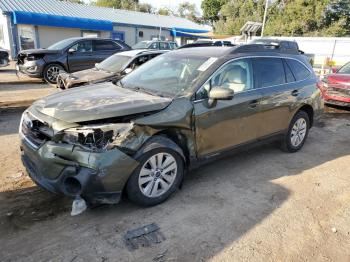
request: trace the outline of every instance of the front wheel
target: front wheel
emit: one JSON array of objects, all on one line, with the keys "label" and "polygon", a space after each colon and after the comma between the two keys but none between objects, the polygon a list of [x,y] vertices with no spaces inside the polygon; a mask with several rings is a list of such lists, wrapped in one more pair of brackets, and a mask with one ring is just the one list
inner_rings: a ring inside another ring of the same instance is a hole
[{"label": "front wheel", "polygon": [[45,67],[43,74],[44,79],[51,84],[56,84],[57,82],[57,78],[60,72],[60,71],[64,70],[62,66],[58,64],[49,64],[49,65]]},{"label": "front wheel", "polygon": [[295,152],[301,149],[303,146],[307,138],[310,126],[310,121],[309,117],[307,113],[303,111],[300,111],[296,113],[296,114],[293,118],[289,126],[288,132],[286,134],[282,142],[282,149],[287,152]]},{"label": "front wheel", "polygon": [[176,152],[168,148],[162,148],[153,149],[145,153],[138,159],[140,163],[131,176],[127,184],[127,193],[128,197],[131,201],[143,206],[151,206],[156,205],[166,200],[179,186],[183,177],[184,169],[184,164],[180,155]]}]

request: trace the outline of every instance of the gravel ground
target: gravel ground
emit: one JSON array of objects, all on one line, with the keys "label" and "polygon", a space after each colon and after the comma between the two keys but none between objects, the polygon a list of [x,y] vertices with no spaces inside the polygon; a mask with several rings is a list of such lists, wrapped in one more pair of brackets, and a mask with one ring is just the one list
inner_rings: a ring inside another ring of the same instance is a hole
[{"label": "gravel ground", "polygon": [[[183,188],[163,204],[149,208],[140,208],[125,200],[120,204],[92,209],[75,218],[69,215],[71,201],[51,194],[34,186],[25,173],[19,158],[19,141],[17,133],[20,112],[0,112],[0,224],[0,261],[350,261],[350,139],[350,114],[333,107],[312,130],[306,144],[300,152],[293,154],[283,153],[273,144],[263,146],[222,159],[202,167],[186,177]],[[125,231],[155,222],[165,238],[161,243],[141,246],[133,252],[127,248],[123,240]]]}]

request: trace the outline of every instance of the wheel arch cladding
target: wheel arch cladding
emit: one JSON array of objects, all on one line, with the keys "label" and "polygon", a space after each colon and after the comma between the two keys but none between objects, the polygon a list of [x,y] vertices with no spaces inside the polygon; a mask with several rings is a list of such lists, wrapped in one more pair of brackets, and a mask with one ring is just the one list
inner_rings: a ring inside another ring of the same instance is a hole
[{"label": "wheel arch cladding", "polygon": [[157,148],[161,148],[163,147],[171,149],[181,156],[182,160],[183,158],[184,163],[186,163],[186,158],[183,152],[183,151],[178,144],[177,144],[172,140],[168,138],[163,135],[156,135],[147,140],[147,141],[136,153],[134,157],[135,160],[145,153]]},{"label": "wheel arch cladding", "polygon": [[311,128],[313,124],[314,113],[314,111],[312,107],[313,106],[311,106],[307,104],[306,104],[302,106],[301,106],[298,111],[303,111],[307,113],[309,117],[310,125]]}]

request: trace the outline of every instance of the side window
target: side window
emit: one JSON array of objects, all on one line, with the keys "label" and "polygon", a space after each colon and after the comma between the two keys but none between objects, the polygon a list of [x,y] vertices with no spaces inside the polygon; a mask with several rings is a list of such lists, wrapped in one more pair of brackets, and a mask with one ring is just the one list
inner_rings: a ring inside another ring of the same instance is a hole
[{"label": "side window", "polygon": [[257,88],[261,88],[266,87],[278,85],[286,83],[286,78],[282,61],[282,59],[278,58],[267,58],[264,57],[260,58],[254,58],[253,61],[254,74]]},{"label": "side window", "polygon": [[169,48],[170,50],[169,43],[163,42],[159,42],[159,49],[162,50],[169,50]]},{"label": "side window", "polygon": [[84,40],[86,41],[81,41],[74,45],[69,49],[72,49],[74,50],[78,53],[82,53],[91,52],[92,50],[92,42],[89,40]]},{"label": "side window", "polygon": [[94,41],[94,51],[112,51],[116,50],[121,49],[121,47],[115,43],[111,41],[101,40],[99,41]]},{"label": "side window", "polygon": [[149,46],[149,49],[158,49],[158,42],[155,42],[153,43]]},{"label": "side window", "polygon": [[135,69],[144,63],[148,61],[149,57],[148,59],[148,55],[144,55],[146,56],[141,56],[136,58],[134,61],[134,66],[133,68]]},{"label": "side window", "polygon": [[296,80],[289,66],[286,62],[284,58],[283,60],[284,68],[285,69],[286,79],[287,83],[295,82]]},{"label": "side window", "polygon": [[300,62],[296,60],[292,59],[286,59],[287,64],[288,64],[292,71],[297,81],[304,80],[310,75],[310,73],[308,69]]},{"label": "side window", "polygon": [[241,59],[230,62],[216,72],[211,78],[197,93],[196,99],[200,99],[207,98],[209,90],[214,87],[219,87],[226,88],[230,89],[237,93],[249,90],[253,88],[252,74],[252,70],[251,61],[248,59]]}]

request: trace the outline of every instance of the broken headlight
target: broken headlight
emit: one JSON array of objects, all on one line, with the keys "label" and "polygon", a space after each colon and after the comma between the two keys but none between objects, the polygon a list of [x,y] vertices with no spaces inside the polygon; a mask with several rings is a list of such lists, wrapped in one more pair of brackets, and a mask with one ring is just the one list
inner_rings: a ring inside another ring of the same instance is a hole
[{"label": "broken headlight", "polygon": [[133,124],[128,123],[126,124],[117,124],[103,125],[85,126],[73,128],[65,129],[61,139],[64,142],[71,144],[78,145],[93,151],[100,151],[107,150],[113,148],[112,142],[118,138],[127,135],[131,128]]}]

